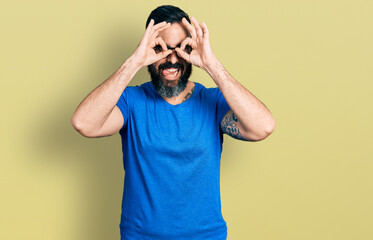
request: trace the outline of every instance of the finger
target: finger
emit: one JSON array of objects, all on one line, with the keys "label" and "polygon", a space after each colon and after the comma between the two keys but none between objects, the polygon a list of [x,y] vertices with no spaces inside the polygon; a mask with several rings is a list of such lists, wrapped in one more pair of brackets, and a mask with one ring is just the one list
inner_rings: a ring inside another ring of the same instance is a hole
[{"label": "finger", "polygon": [[204,40],[207,40],[208,42],[209,38],[209,31],[206,24],[203,22],[201,23],[204,36]]},{"label": "finger", "polygon": [[188,44],[189,45],[191,46],[193,42],[194,41],[190,38],[188,37],[186,38],[182,41],[180,45],[180,49],[185,50],[185,48]]},{"label": "finger", "polygon": [[148,43],[148,39],[151,32],[152,28],[154,24],[154,20],[152,18],[149,22],[148,26],[147,26],[144,34],[140,42],[140,45],[145,43],[146,44]]},{"label": "finger", "polygon": [[196,32],[193,26],[184,18],[183,17],[182,22],[187,29],[191,35],[193,39],[196,39],[197,37]]},{"label": "finger", "polygon": [[203,33],[201,28],[197,20],[193,17],[191,17],[191,20],[196,30],[198,39],[200,41],[202,41],[203,37]]},{"label": "finger", "polygon": [[153,26],[150,31],[150,35],[152,36],[154,32],[155,31],[160,28],[167,24],[167,23],[168,22],[165,21],[161,22]]},{"label": "finger", "polygon": [[171,23],[169,23],[165,24],[166,25],[160,27],[153,31],[152,36],[154,38],[156,38],[158,36],[159,32],[160,32],[170,27],[171,25]]},{"label": "finger", "polygon": [[155,45],[151,47],[155,47],[154,46],[159,44],[162,48],[164,50],[162,51],[167,51],[168,49],[166,44],[162,38],[161,37],[157,37],[154,42],[155,42]]},{"label": "finger", "polygon": [[158,60],[157,61],[164,58],[171,54],[172,52],[172,50],[167,50],[165,51],[164,51],[160,53],[157,54],[157,56]]},{"label": "finger", "polygon": [[188,54],[180,48],[175,48],[175,50],[178,55],[179,56],[184,59],[189,63],[190,63],[190,55]]},{"label": "finger", "polygon": [[162,21],[162,22],[155,24],[153,28],[155,30],[167,24],[167,22],[166,21]]},{"label": "finger", "polygon": [[145,33],[148,33],[148,35],[151,30],[154,24],[154,20],[152,19],[151,19],[146,29]]}]

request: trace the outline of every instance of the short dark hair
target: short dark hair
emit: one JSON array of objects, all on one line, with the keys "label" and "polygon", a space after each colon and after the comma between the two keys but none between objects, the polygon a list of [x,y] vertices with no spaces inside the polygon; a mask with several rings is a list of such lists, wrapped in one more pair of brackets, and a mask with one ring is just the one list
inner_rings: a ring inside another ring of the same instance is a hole
[{"label": "short dark hair", "polygon": [[150,14],[146,22],[146,24],[145,28],[147,27],[150,22],[151,19],[155,20],[154,21],[154,25],[161,22],[165,21],[171,23],[171,24],[175,22],[180,23],[183,17],[184,18],[185,17],[188,22],[191,23],[188,14],[179,8],[175,6],[169,5],[162,5],[153,10]]}]

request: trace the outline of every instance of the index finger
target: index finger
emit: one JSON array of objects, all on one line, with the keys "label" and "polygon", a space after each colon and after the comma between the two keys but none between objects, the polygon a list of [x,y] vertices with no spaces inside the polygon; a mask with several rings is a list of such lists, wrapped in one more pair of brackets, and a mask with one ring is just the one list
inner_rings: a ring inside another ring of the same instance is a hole
[{"label": "index finger", "polygon": [[155,38],[159,33],[160,32],[170,27],[171,25],[171,23],[166,23],[164,24],[163,24],[159,26],[158,25],[158,24],[154,26],[154,27],[152,31],[152,37]]},{"label": "index finger", "polygon": [[156,31],[156,30],[161,28],[165,26],[166,24],[167,26],[167,22],[165,21],[158,23],[151,27],[150,30],[150,35],[153,35],[154,31]]},{"label": "index finger", "polygon": [[154,24],[154,20],[152,19],[151,19],[146,29],[145,34],[149,33],[151,28],[152,28]]},{"label": "index finger", "polygon": [[168,49],[166,44],[161,37],[158,37],[156,38],[154,44],[155,42],[155,45],[159,44],[165,52],[166,51],[168,50]]},{"label": "index finger", "polygon": [[195,18],[196,17],[191,17],[191,21],[195,27],[197,34],[198,38],[200,39],[198,40],[202,40],[202,34],[203,36],[202,30],[198,22]]},{"label": "index finger", "polygon": [[186,19],[187,18],[183,18],[182,21],[182,22],[184,25],[188,30],[192,37],[192,39],[196,39],[197,37],[196,32],[194,28]]}]

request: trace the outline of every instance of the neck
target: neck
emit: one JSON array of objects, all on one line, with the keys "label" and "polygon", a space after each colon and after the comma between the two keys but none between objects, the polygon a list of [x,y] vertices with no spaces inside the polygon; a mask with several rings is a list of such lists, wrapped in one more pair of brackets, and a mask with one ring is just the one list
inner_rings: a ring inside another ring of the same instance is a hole
[{"label": "neck", "polygon": [[169,98],[167,97],[163,97],[167,102],[173,105],[176,105],[184,102],[189,99],[192,95],[194,91],[195,87],[195,83],[190,81],[188,81],[185,89],[177,96]]}]

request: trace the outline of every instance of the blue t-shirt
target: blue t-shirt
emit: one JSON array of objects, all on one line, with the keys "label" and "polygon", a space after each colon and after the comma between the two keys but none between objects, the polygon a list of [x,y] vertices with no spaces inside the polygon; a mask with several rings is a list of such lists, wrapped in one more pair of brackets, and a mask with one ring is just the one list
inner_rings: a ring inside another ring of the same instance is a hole
[{"label": "blue t-shirt", "polygon": [[191,97],[181,104],[173,105],[164,100],[149,81],[139,86],[127,86],[117,104],[123,115],[124,124],[120,132],[122,143],[123,161],[125,173],[120,227],[122,240],[225,240],[227,236],[227,227],[221,213],[220,184],[220,165],[223,137],[223,133],[220,128],[220,123],[226,113],[230,108],[219,89],[215,88],[207,88],[196,82],[194,91]]}]

